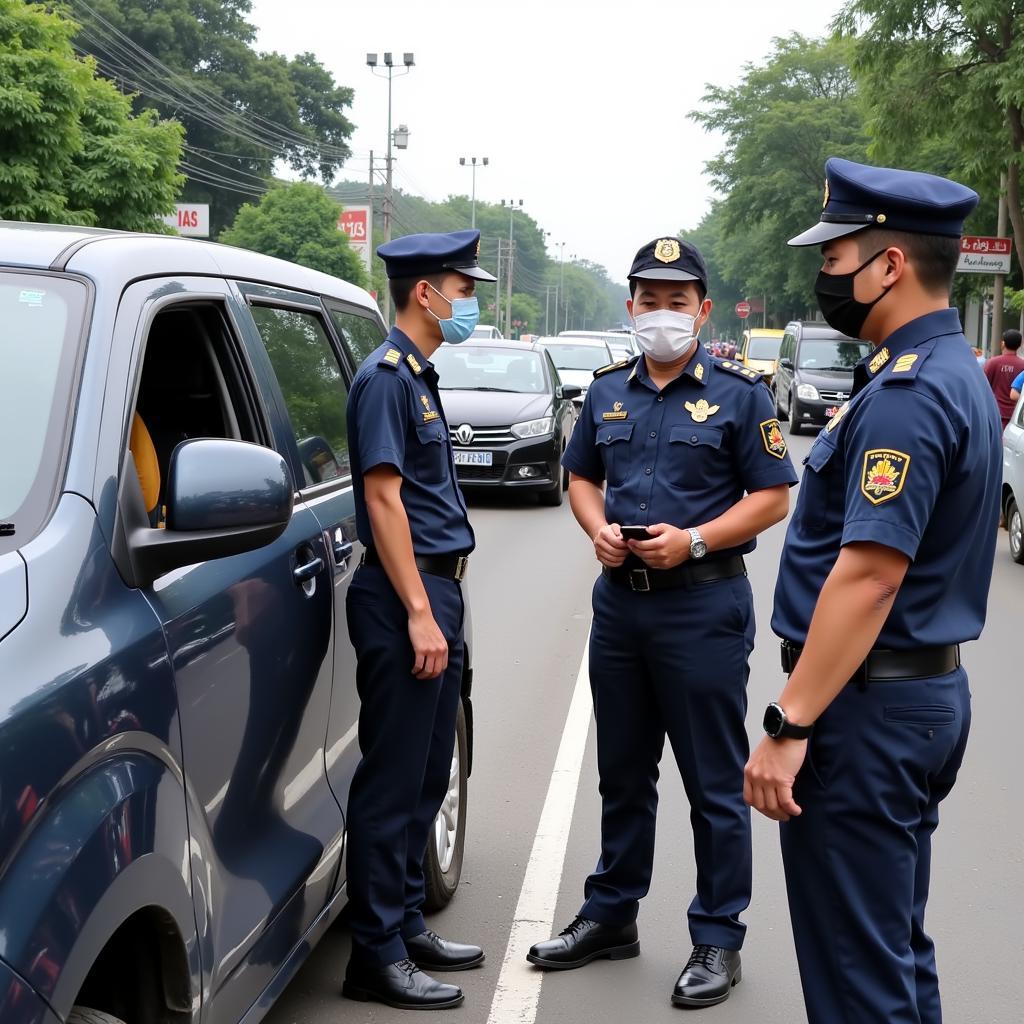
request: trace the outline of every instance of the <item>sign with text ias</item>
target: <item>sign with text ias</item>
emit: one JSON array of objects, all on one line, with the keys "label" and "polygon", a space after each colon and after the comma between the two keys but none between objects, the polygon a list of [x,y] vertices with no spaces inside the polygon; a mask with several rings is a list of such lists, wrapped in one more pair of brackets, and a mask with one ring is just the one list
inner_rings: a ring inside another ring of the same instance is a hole
[{"label": "sign with text ias", "polygon": [[961,251],[957,272],[992,274],[1009,274],[1011,267],[1012,239],[999,237],[965,236],[961,239]]},{"label": "sign with text ias", "polygon": [[162,218],[166,224],[175,229],[184,236],[208,238],[210,233],[209,204],[201,204],[179,203],[176,207],[176,212]]},{"label": "sign with text ias", "polygon": [[356,251],[363,263],[369,276],[371,269],[372,235],[372,207],[368,205],[349,205],[344,208],[338,220],[338,229],[347,234],[352,249]]}]

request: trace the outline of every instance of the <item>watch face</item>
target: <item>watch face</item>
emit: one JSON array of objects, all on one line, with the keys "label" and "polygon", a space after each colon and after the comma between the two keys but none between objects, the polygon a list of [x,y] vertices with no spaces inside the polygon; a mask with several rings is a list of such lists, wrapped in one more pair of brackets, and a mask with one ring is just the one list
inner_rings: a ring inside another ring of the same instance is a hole
[{"label": "watch face", "polygon": [[782,730],[785,720],[784,713],[779,705],[775,703],[770,703],[767,708],[764,715],[763,724],[764,729],[767,734],[772,737],[777,737]]}]

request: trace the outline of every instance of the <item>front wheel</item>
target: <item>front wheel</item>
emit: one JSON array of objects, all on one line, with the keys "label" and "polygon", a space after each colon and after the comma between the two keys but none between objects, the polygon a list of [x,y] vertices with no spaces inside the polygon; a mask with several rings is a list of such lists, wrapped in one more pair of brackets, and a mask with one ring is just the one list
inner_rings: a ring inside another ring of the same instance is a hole
[{"label": "front wheel", "polygon": [[802,425],[800,421],[800,412],[795,395],[790,394],[788,433],[792,436],[800,435],[802,431]]},{"label": "front wheel", "polygon": [[74,1006],[67,1019],[67,1024],[125,1024],[121,1019],[109,1014],[82,1006]]},{"label": "front wheel", "polygon": [[456,733],[448,788],[434,824],[424,860],[426,891],[424,910],[438,911],[452,901],[459,884],[464,856],[468,778],[468,736],[465,708],[460,699],[456,728]]},{"label": "front wheel", "polygon": [[1012,496],[1008,502],[1006,519],[1011,557],[1018,564],[1024,564],[1024,526],[1020,509]]},{"label": "front wheel", "polygon": [[789,414],[782,411],[779,401],[779,399],[777,388],[773,393],[776,417],[781,422],[786,422],[789,418]]},{"label": "front wheel", "polygon": [[562,505],[563,501],[564,493],[567,488],[567,484],[563,479],[563,469],[559,467],[557,479],[553,487],[539,493],[538,498],[541,505],[551,507],[557,507]]}]

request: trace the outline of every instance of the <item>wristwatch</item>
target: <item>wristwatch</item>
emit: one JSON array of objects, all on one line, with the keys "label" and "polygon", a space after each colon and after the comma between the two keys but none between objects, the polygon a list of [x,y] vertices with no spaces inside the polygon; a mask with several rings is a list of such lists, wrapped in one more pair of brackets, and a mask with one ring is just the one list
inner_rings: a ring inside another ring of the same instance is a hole
[{"label": "wristwatch", "polygon": [[787,718],[786,711],[777,703],[773,702],[768,704],[764,715],[763,724],[764,729],[768,736],[774,739],[786,738],[805,739],[809,737],[813,730],[813,725],[801,726],[790,722]]},{"label": "wristwatch", "polygon": [[691,538],[690,557],[696,561],[705,557],[708,551],[707,545],[696,528],[689,528],[688,532]]}]

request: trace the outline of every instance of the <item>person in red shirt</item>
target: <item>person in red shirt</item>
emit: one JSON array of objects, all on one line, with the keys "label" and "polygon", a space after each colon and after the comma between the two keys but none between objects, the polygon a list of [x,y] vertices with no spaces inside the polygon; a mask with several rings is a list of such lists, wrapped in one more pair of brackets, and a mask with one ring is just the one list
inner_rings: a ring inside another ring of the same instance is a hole
[{"label": "person in red shirt", "polygon": [[1011,385],[1019,374],[1024,371],[1024,360],[1019,356],[1022,340],[1022,334],[1019,330],[1011,329],[1004,332],[1002,336],[1002,350],[1000,355],[991,358],[984,364],[984,372],[995,396],[1004,431],[1012,416],[1016,403],[1011,397]]}]

